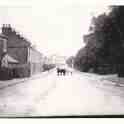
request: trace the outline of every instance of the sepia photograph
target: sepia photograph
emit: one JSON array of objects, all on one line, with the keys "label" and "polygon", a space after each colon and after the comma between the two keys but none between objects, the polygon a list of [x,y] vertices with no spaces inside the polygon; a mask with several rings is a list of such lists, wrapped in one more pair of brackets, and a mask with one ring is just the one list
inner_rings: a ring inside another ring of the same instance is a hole
[{"label": "sepia photograph", "polygon": [[95,2],[76,0],[44,0],[46,1],[40,0],[26,0],[23,5],[19,3],[6,5],[4,4],[0,4],[0,118],[67,118],[100,117],[124,117],[124,5],[104,4]]}]

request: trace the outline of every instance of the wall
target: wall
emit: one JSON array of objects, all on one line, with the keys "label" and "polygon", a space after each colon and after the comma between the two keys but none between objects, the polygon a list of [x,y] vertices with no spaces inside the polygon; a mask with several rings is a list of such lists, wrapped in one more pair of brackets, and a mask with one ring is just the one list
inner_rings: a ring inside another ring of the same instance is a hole
[{"label": "wall", "polygon": [[18,60],[20,64],[24,64],[27,63],[28,48],[26,47],[8,47],[8,51],[9,55],[13,57],[14,59]]},{"label": "wall", "polygon": [[42,61],[42,54],[39,52],[34,48],[31,47],[27,50],[29,50],[28,61],[32,63],[40,63],[38,62]]},{"label": "wall", "polygon": [[43,71],[43,59],[42,54],[38,52],[38,51],[31,47],[27,50],[29,51],[28,56],[28,63],[30,63],[31,72],[31,76],[33,74],[39,73]]},{"label": "wall", "polygon": [[5,53],[7,50],[6,45],[7,47],[7,38],[1,34],[0,35],[0,59],[1,61],[1,57],[4,51]]},{"label": "wall", "polygon": [[1,61],[1,57],[3,52],[3,42],[0,38],[0,59]]}]

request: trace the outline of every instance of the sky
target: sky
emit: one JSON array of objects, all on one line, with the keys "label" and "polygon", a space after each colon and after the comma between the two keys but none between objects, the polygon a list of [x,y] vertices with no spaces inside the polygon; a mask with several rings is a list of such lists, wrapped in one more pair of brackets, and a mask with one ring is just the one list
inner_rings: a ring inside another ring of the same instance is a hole
[{"label": "sky", "polygon": [[45,55],[60,54],[58,55],[68,56],[75,55],[80,48],[84,46],[83,37],[83,35],[88,33],[89,25],[90,25],[92,16],[97,15],[106,11],[108,6],[105,4],[97,2],[99,1],[93,2],[92,2],[88,0],[39,0],[15,0],[17,1],[12,0],[12,2],[8,4],[9,3],[0,4],[0,25],[5,24],[11,24],[13,28],[15,28],[18,32],[29,40],[33,45],[34,46]]}]

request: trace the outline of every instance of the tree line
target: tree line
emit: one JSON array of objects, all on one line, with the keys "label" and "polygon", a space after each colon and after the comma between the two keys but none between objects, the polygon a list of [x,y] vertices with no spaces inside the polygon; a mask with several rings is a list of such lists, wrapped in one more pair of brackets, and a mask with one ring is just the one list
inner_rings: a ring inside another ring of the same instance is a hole
[{"label": "tree line", "polygon": [[89,71],[97,73],[102,73],[106,74],[111,73],[118,73],[116,72],[123,73],[124,75],[124,66],[123,68],[124,60],[124,7],[122,6],[110,6],[109,8],[110,12],[101,14],[100,15],[96,17],[92,17],[91,25],[90,25],[88,34],[83,36],[84,44],[85,42],[85,47],[82,47],[77,53],[75,57],[74,66],[77,69],[81,71],[89,72]]}]

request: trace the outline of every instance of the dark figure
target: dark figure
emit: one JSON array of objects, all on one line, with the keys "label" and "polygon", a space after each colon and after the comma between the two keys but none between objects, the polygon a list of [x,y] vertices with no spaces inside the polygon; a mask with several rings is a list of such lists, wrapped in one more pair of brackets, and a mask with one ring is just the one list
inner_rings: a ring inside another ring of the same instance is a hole
[{"label": "dark figure", "polygon": [[57,73],[58,77],[60,75],[65,75],[66,74],[66,70],[64,69],[57,68]]},{"label": "dark figure", "polygon": [[66,73],[66,70],[65,69],[61,69],[62,76],[63,75],[67,74]]},{"label": "dark figure", "polygon": [[70,71],[71,76],[72,75],[72,71]]}]

